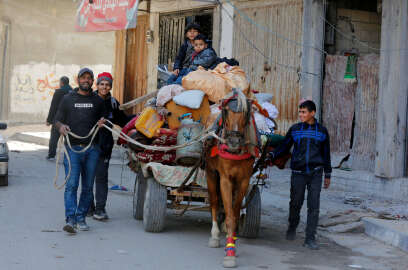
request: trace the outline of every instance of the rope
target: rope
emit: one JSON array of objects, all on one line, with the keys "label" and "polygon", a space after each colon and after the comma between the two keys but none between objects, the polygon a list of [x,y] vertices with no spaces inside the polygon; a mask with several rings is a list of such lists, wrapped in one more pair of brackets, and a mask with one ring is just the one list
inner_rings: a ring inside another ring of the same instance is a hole
[{"label": "rope", "polygon": [[[54,178],[54,187],[58,190],[62,189],[66,184],[71,174],[71,161],[68,152],[67,148],[65,147],[64,140],[66,141],[66,144],[70,150],[76,153],[82,153],[86,151],[91,147],[96,136],[100,129],[96,123],[95,125],[86,136],[80,136],[70,132],[63,136],[61,136],[58,142],[56,164],[56,174]],[[165,147],[146,145],[139,142],[133,139],[126,134],[121,131],[118,131],[112,128],[105,124],[102,126],[117,136],[125,140],[138,146],[148,150],[166,152],[179,149],[193,144],[204,140],[210,137],[212,137],[224,143],[225,143],[225,140],[217,135],[216,135],[214,131],[210,131],[211,128],[206,129],[202,134],[198,135],[191,140],[181,145],[171,146]],[[59,173],[59,162],[61,154],[61,150],[62,148],[68,163],[68,172],[62,185],[57,184]],[[80,150],[73,149],[70,141],[69,136],[71,136],[77,139],[87,139],[91,136],[91,139],[87,146]],[[108,120],[105,121],[113,126],[112,122]]]}]

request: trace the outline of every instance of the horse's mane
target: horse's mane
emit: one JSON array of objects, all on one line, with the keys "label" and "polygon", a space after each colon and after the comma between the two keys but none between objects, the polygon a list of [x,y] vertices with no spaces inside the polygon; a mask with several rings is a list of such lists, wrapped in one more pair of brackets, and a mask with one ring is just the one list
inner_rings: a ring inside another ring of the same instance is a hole
[{"label": "horse's mane", "polygon": [[224,99],[228,100],[229,99],[236,99],[237,104],[235,110],[232,111],[247,113],[249,108],[248,107],[247,99],[245,95],[240,89],[234,88],[233,89],[229,94],[224,97]]}]

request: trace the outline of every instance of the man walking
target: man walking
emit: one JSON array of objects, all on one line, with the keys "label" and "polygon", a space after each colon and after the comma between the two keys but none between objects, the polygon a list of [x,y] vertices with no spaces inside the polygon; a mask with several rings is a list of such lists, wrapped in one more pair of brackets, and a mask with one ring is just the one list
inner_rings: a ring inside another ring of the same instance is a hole
[{"label": "man walking", "polygon": [[[78,139],[68,134],[72,149],[66,144],[68,155],[64,155],[64,162],[65,172],[69,177],[66,184],[64,196],[66,223],[62,230],[71,233],[76,233],[75,227],[83,231],[89,230],[89,226],[86,223],[85,218],[92,201],[93,196],[92,191],[96,168],[100,153],[97,136],[93,142],[90,137],[86,139]],[[87,68],[82,68],[78,74],[78,83],[79,87],[72,92],[64,96],[55,119],[57,128],[61,135],[66,135],[70,132],[82,137],[88,135],[91,130],[97,122],[100,127],[104,124],[105,107],[102,99],[92,92],[92,87],[94,80],[94,76],[93,71]],[[81,193],[79,203],[77,203],[77,191],[79,184],[80,174],[81,176]],[[69,171],[69,161],[71,165],[71,171]],[[89,148],[85,149],[89,144],[91,144]]]},{"label": "man walking", "polygon": [[54,121],[58,108],[63,97],[67,94],[73,90],[69,84],[69,78],[65,76],[60,78],[60,88],[55,91],[51,103],[48,116],[46,121],[46,125],[48,126],[52,125],[49,144],[49,148],[48,155],[46,158],[47,160],[51,161],[55,160],[57,146],[60,135],[55,125]]},{"label": "man walking", "polygon": [[300,104],[299,109],[299,117],[301,122],[292,126],[287,133],[283,143],[272,152],[270,154],[272,160],[278,157],[282,154],[290,150],[293,144],[293,150],[291,162],[292,175],[291,177],[289,225],[286,235],[286,240],[294,240],[296,235],[296,229],[299,223],[300,217],[300,212],[303,204],[306,187],[308,192],[307,201],[308,212],[307,219],[306,236],[304,246],[315,250],[319,248],[315,240],[316,229],[318,224],[320,201],[320,195],[322,183],[322,177],[324,171],[324,189],[329,188],[330,184],[331,171],[330,148],[329,135],[326,128],[319,124],[315,118],[316,106],[313,101],[307,100]]},{"label": "man walking", "polygon": [[[92,205],[95,210],[93,214],[93,218],[100,221],[105,220],[109,218],[106,212],[106,206],[108,191],[108,176],[109,164],[114,143],[112,133],[106,129],[100,131],[99,143],[101,152],[98,162],[95,180],[95,205]],[[128,121],[128,118],[124,112],[119,109],[120,104],[110,93],[112,87],[113,79],[111,74],[107,72],[99,73],[97,80],[97,89],[96,94],[103,99],[106,113],[106,118],[115,124],[121,127],[125,126]]]}]

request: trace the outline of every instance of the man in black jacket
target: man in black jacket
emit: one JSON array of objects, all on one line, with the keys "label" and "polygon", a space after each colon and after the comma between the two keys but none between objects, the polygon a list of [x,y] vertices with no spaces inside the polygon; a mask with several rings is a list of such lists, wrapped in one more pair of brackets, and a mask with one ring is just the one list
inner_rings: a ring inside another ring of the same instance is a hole
[{"label": "man in black jacket", "polygon": [[329,188],[332,168],[331,168],[329,135],[326,128],[319,124],[315,118],[316,106],[313,101],[308,100],[299,105],[299,117],[301,122],[294,125],[289,129],[283,142],[274,151],[270,153],[270,159],[274,159],[287,152],[293,145],[293,150],[291,162],[292,175],[291,178],[291,186],[289,224],[286,236],[287,240],[294,240],[296,235],[296,229],[299,223],[300,217],[300,211],[302,207],[306,188],[308,191],[307,201],[308,211],[305,243],[303,245],[311,249],[318,249],[315,239],[316,230],[318,223],[320,203],[320,195],[322,183],[322,176],[324,171],[324,189]]},{"label": "man in black jacket", "polygon": [[[97,166],[95,180],[95,205],[91,205],[91,213],[94,207],[95,209],[93,214],[93,218],[100,221],[108,219],[108,216],[105,209],[107,200],[108,190],[108,176],[109,164],[114,143],[112,133],[106,129],[101,129],[99,135],[99,143],[101,151]],[[95,92],[99,97],[103,99],[106,113],[105,118],[109,120],[113,123],[122,127],[126,125],[128,121],[128,117],[123,111],[119,109],[120,103],[109,93],[112,88],[113,79],[111,74],[107,72],[99,73],[97,80],[97,91]]]},{"label": "man in black jacket", "polygon": [[65,76],[60,78],[60,88],[55,91],[51,103],[48,116],[46,121],[46,125],[48,126],[52,125],[49,144],[49,148],[48,155],[46,159],[51,161],[55,160],[56,150],[60,134],[54,124],[54,119],[57,113],[58,108],[63,97],[67,94],[73,90],[69,84],[69,78]]},{"label": "man in black jacket", "polygon": [[[93,198],[92,192],[95,175],[100,153],[97,135],[93,141],[91,137],[84,139],[72,137],[69,132],[85,138],[96,124],[101,128],[105,122],[104,116],[106,115],[105,108],[103,100],[92,91],[92,87],[94,80],[93,71],[87,68],[82,68],[78,74],[78,80],[79,88],[64,96],[58,109],[57,115],[55,119],[55,124],[61,135],[67,135],[71,145],[66,144],[67,149],[67,153],[64,157],[65,174],[69,176],[66,183],[64,197],[66,224],[63,228],[64,231],[71,233],[76,233],[75,227],[83,231],[89,230],[89,226],[86,223],[85,219]],[[81,194],[78,203],[77,196],[77,192],[81,176]]]}]

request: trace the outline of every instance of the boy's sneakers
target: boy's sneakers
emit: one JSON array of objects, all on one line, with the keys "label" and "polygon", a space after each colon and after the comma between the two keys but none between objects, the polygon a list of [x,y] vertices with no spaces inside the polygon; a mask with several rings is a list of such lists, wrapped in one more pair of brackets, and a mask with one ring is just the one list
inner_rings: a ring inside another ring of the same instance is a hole
[{"label": "boy's sneakers", "polygon": [[308,248],[312,250],[319,250],[319,247],[315,240],[305,240],[304,244],[303,245],[303,246]]},{"label": "boy's sneakers", "polygon": [[89,231],[90,228],[85,221],[85,220],[81,221],[78,221],[76,225],[77,225],[77,229],[81,231]]},{"label": "boy's sneakers", "polygon": [[105,210],[96,210],[93,216],[94,219],[100,221],[101,221],[109,219],[109,218]]},{"label": "boy's sneakers", "polygon": [[76,233],[75,227],[75,223],[71,220],[68,220],[66,223],[66,224],[63,228],[64,231],[69,233],[74,234]]},{"label": "boy's sneakers", "polygon": [[288,228],[287,232],[286,233],[286,240],[292,241],[295,240],[296,236],[296,229]]}]

